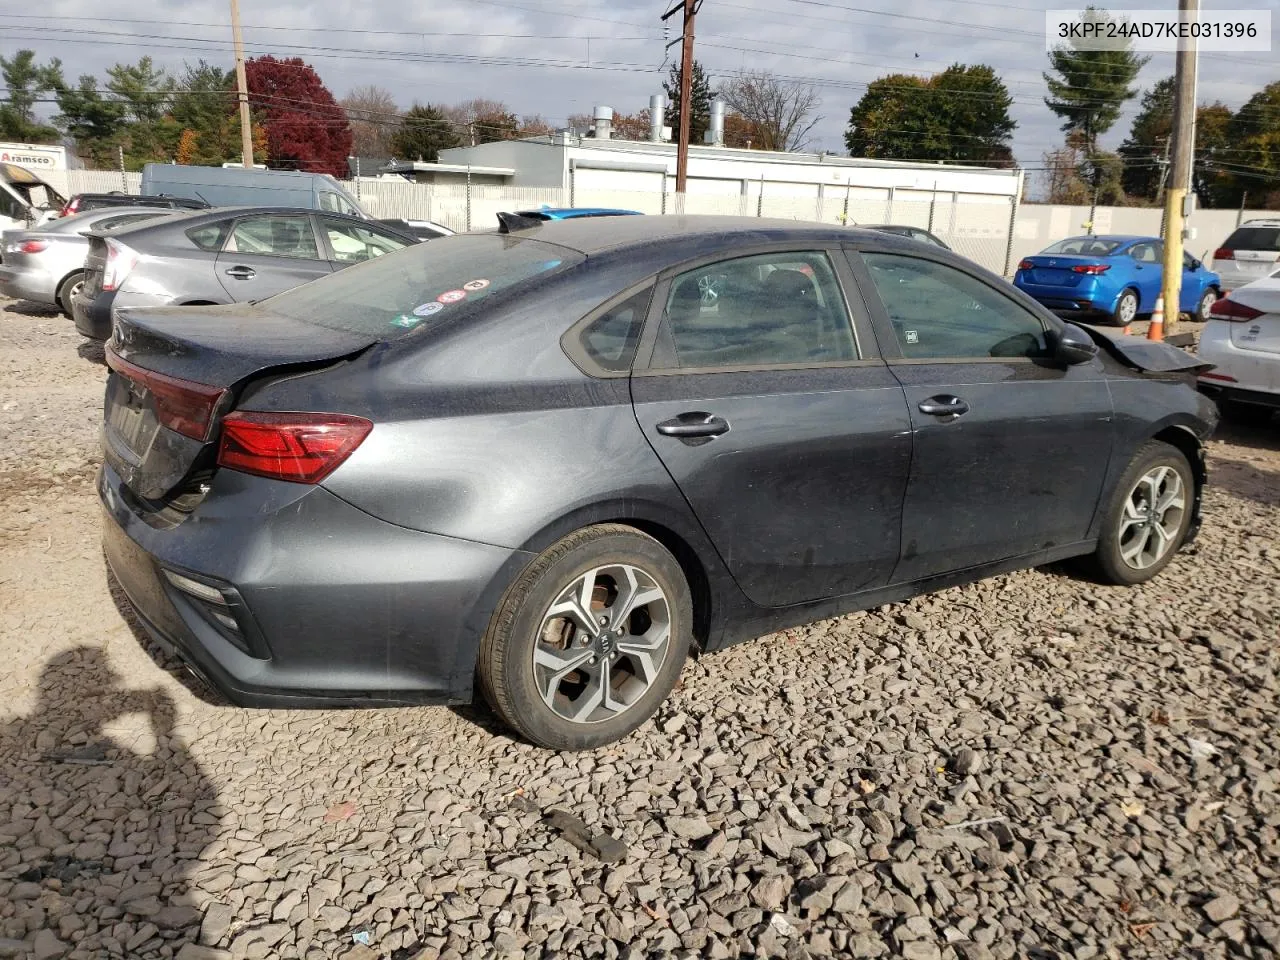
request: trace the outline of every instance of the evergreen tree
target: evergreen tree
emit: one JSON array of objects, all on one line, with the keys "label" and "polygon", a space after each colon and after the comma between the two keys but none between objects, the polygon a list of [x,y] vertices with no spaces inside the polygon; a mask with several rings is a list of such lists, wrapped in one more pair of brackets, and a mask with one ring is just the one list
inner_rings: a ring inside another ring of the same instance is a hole
[{"label": "evergreen tree", "polygon": [[440,151],[458,146],[462,143],[457,131],[442,109],[430,104],[423,106],[415,103],[405,114],[392,141],[392,149],[398,158],[411,161],[437,162]]},{"label": "evergreen tree", "polygon": [[[1074,39],[1070,45],[1058,45],[1048,53],[1052,73],[1043,73],[1050,95],[1045,100],[1046,105],[1063,120],[1062,130],[1067,133],[1078,132],[1082,134],[1086,157],[1097,154],[1097,139],[1114,125],[1124,104],[1139,92],[1132,84],[1149,57],[1139,57],[1128,47],[1118,50],[1080,50],[1080,42]],[[1094,7],[1088,7],[1080,19],[1084,22],[1107,24],[1113,18]]]},{"label": "evergreen tree", "polygon": [[[695,60],[691,73],[690,144],[703,144],[705,133],[710,125],[710,107],[712,95],[709,81],[700,63]],[[673,140],[678,140],[681,120],[681,70],[678,64],[672,63],[667,81],[664,84],[665,93],[671,104],[666,122],[673,129]]]},{"label": "evergreen tree", "polygon": [[34,51],[22,48],[10,59],[0,56],[0,72],[5,88],[5,102],[0,104],[0,139],[28,142],[45,142],[57,140],[58,132],[55,128],[37,120],[35,106],[44,94],[55,92],[63,86],[61,63],[55,58],[45,65],[36,64]]}]

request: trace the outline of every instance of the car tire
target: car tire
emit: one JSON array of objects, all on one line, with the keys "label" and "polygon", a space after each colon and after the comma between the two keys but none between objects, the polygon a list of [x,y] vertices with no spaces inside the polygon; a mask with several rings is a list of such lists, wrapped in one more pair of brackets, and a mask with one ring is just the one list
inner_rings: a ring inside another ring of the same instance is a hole
[{"label": "car tire", "polygon": [[[1134,585],[1152,579],[1166,567],[1181,546],[1191,522],[1196,492],[1191,466],[1184,454],[1175,447],[1159,441],[1149,441],[1139,450],[1118,482],[1102,517],[1097,551],[1091,556],[1093,572],[1105,582],[1118,585]],[[1156,510],[1149,508],[1154,498]]]},{"label": "car tire", "polygon": [[1255,404],[1245,403],[1227,398],[1221,398],[1217,404],[1219,412],[1223,419],[1233,423],[1248,426],[1264,426],[1270,423],[1276,411],[1271,407]]},{"label": "car tire", "polygon": [[84,272],[76,272],[64,279],[56,294],[59,309],[66,318],[73,319],[72,308],[72,299],[84,281]]},{"label": "car tire", "polygon": [[1114,324],[1120,326],[1125,326],[1131,323],[1136,319],[1139,303],[1137,293],[1131,289],[1126,289],[1120,296],[1110,318]]},{"label": "car tire", "polygon": [[1207,322],[1209,319],[1210,312],[1219,295],[1215,289],[1211,288],[1205,290],[1197,304],[1194,314],[1191,319],[1195,322]]},{"label": "car tire", "polygon": [[[479,649],[477,672],[482,694],[498,715],[533,744],[557,750],[583,750],[599,747],[626,736],[651,717],[676,684],[692,643],[692,600],[687,581],[677,561],[660,542],[633,528],[616,523],[585,527],[556,542],[534,559],[508,590],[494,614]],[[628,598],[642,601],[628,612]]]}]

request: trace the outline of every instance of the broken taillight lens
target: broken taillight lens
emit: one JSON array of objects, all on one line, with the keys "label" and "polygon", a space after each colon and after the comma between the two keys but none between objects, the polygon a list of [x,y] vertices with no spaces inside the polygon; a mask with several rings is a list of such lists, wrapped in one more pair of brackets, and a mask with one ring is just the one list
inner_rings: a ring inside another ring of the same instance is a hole
[{"label": "broken taillight lens", "polygon": [[201,441],[206,439],[216,409],[225,392],[222,388],[185,380],[151,371],[123,359],[109,345],[105,351],[106,362],[113,371],[147,390],[153,399],[157,418],[162,425],[182,435]]}]

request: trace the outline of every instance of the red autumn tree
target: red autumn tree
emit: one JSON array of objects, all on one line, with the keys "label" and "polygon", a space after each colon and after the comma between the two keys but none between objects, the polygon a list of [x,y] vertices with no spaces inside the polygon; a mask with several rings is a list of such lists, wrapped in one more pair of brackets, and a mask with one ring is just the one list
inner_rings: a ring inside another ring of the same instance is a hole
[{"label": "red autumn tree", "polygon": [[347,175],[347,158],[351,153],[352,135],[346,114],[312,67],[299,58],[279,59],[268,55],[246,61],[247,82],[251,107],[266,129],[268,145],[268,165],[277,169],[295,169],[343,177]]}]

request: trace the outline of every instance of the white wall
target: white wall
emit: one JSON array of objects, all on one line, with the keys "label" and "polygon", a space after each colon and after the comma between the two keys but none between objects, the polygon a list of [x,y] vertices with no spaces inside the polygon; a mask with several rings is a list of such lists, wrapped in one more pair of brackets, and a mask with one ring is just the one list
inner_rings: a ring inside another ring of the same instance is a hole
[{"label": "white wall", "polygon": [[[817,185],[765,181],[762,197],[759,182],[691,177],[687,195],[674,195],[674,177],[666,177],[666,193],[662,193],[662,175],[651,173],[640,179],[613,171],[578,168],[572,205],[633,209],[649,214],[674,213],[767,217],[850,225],[894,223],[929,228],[956,250],[997,273],[1011,272],[1019,260],[1062,238],[1085,232],[1090,208],[1021,203],[1012,221],[1013,206],[1010,198],[926,190],[826,187],[820,197]],[[542,206],[570,206],[570,190],[556,187],[482,186],[415,184],[402,179],[364,179],[343,183],[373,217],[435,220],[458,231],[492,229],[498,212]],[[1206,259],[1235,227],[1242,214],[1229,210],[1196,210],[1189,223],[1198,233],[1186,246],[1193,255]],[[1159,234],[1161,213],[1158,209],[1098,207],[1094,215],[1095,233]],[[140,175],[105,171],[69,171],[50,174],[50,182],[61,176],[66,178],[66,193],[140,189]],[[1275,215],[1274,211],[1248,210],[1242,219]],[[497,147],[526,146],[517,143],[484,145]],[[648,189],[618,189],[640,183]]]}]

